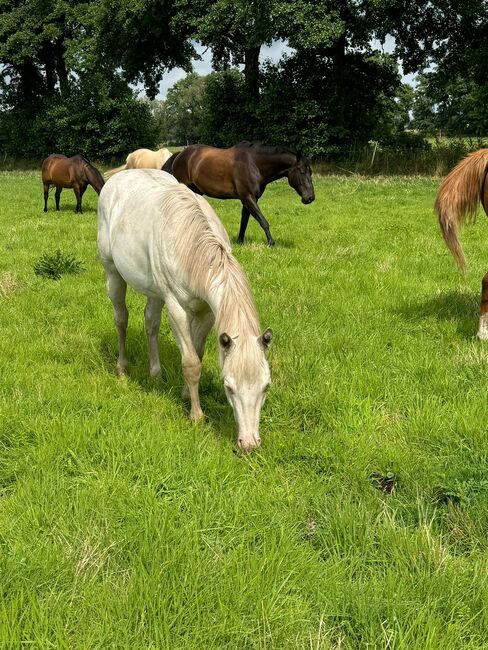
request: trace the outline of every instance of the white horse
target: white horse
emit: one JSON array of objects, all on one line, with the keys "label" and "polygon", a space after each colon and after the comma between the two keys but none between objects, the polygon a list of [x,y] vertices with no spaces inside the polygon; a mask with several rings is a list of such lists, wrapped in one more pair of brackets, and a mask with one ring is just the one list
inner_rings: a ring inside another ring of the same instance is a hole
[{"label": "white horse", "polygon": [[164,164],[172,155],[168,149],[162,148],[156,151],[142,148],[134,151],[128,154],[125,164],[104,173],[104,176],[106,180],[115,174],[126,169],[140,169],[144,168],[153,169],[161,169]]},{"label": "white horse", "polygon": [[240,448],[247,451],[260,445],[259,428],[260,413],[270,381],[270,370],[264,354],[272,339],[271,329],[260,334],[259,319],[245,274],[232,254],[227,233],[210,205],[167,173],[155,170],[136,170],[118,173],[103,186],[98,205],[98,246],[100,258],[106,272],[108,294],[113,304],[115,320],[119,341],[118,373],[126,373],[128,365],[125,343],[128,314],[125,302],[127,284],[146,296],[145,325],[149,343],[150,376],[158,376],[161,370],[158,347],[158,336],[162,307],[166,304],[170,323],[180,350],[185,386],[183,393],[191,398],[191,419],[196,421],[202,418],[198,388],[205,341],[209,331],[215,322],[219,343],[219,358],[226,395],[233,409],[238,429],[237,441]]}]

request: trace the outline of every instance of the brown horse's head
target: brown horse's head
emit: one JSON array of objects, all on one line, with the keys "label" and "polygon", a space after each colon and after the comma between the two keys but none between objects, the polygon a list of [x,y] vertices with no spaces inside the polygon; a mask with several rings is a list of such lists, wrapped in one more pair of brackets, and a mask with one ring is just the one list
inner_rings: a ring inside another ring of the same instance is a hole
[{"label": "brown horse's head", "polygon": [[296,163],[288,170],[288,180],[289,184],[300,196],[303,204],[309,204],[314,201],[315,198],[312,177],[311,162],[309,158],[299,153],[296,156]]}]

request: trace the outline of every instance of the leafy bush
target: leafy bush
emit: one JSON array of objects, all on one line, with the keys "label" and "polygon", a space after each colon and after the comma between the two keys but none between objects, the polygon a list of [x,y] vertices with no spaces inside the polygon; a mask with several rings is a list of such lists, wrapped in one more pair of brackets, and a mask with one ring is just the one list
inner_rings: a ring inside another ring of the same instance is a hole
[{"label": "leafy bush", "polygon": [[85,270],[83,264],[70,255],[65,254],[58,249],[52,253],[43,253],[39,259],[34,265],[34,271],[36,275],[44,278],[56,280],[60,279],[62,275],[68,274],[72,274],[76,275]]}]

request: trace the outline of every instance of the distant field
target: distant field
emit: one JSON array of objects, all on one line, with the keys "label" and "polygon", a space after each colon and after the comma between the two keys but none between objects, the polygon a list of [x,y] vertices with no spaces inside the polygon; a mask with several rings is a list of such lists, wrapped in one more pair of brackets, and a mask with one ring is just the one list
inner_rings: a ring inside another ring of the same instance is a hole
[{"label": "distant field", "polygon": [[[475,340],[481,277],[488,268],[488,230],[484,217],[462,235],[470,271],[462,278],[441,239],[432,209],[439,180],[414,178],[374,179],[327,177],[316,180],[316,202],[305,207],[284,181],[270,186],[260,203],[278,245],[269,250],[260,227],[250,223],[248,244],[233,249],[250,278],[263,327],[272,326],[275,336],[270,354],[273,382],[261,419],[262,449],[246,457],[233,453],[235,426],[219,377],[214,334],[209,337],[201,388],[206,424],[193,427],[180,396],[182,378],[176,345],[164,317],[160,337],[164,375],[156,383],[149,380],[142,297],[129,293],[129,379],[115,377],[116,335],[96,248],[96,196],[90,187],[84,197],[84,215],[74,215],[74,193],[63,191],[60,213],[42,211],[42,188],[38,172],[4,172],[0,182],[0,648],[207,650],[294,650],[380,648],[450,650],[488,648],[488,346]],[[32,268],[43,252],[59,248],[85,263],[86,272],[57,281],[38,279]],[[238,202],[211,201],[232,237],[237,234],[240,210]]]}]

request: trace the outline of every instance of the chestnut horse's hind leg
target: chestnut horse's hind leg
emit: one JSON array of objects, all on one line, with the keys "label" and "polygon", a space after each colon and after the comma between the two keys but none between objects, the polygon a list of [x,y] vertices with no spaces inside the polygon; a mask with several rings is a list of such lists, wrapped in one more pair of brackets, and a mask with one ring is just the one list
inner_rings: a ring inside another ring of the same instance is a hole
[{"label": "chestnut horse's hind leg", "polygon": [[276,245],[270,233],[269,224],[260,210],[256,200],[253,196],[249,195],[242,201],[244,206],[248,209],[251,214],[256,220],[264,231],[266,235],[267,241],[270,246]]},{"label": "chestnut horse's hind leg", "polygon": [[56,186],[55,198],[56,210],[57,211],[61,210],[60,209],[59,205],[60,201],[60,196],[62,191],[62,187],[58,186]]},{"label": "chestnut horse's hind leg", "polygon": [[488,273],[483,277],[482,284],[481,302],[480,309],[480,318],[479,323],[478,338],[483,340],[488,339]]},{"label": "chestnut horse's hind leg", "polygon": [[45,183],[43,184],[44,190],[44,212],[46,212],[48,211],[47,204],[49,193],[49,183]]},{"label": "chestnut horse's hind leg", "polygon": [[150,371],[150,376],[154,378],[160,376],[161,370],[158,343],[158,334],[160,325],[162,308],[164,303],[163,300],[156,298],[148,298],[144,312],[145,316],[145,327],[148,340],[148,344]]}]

